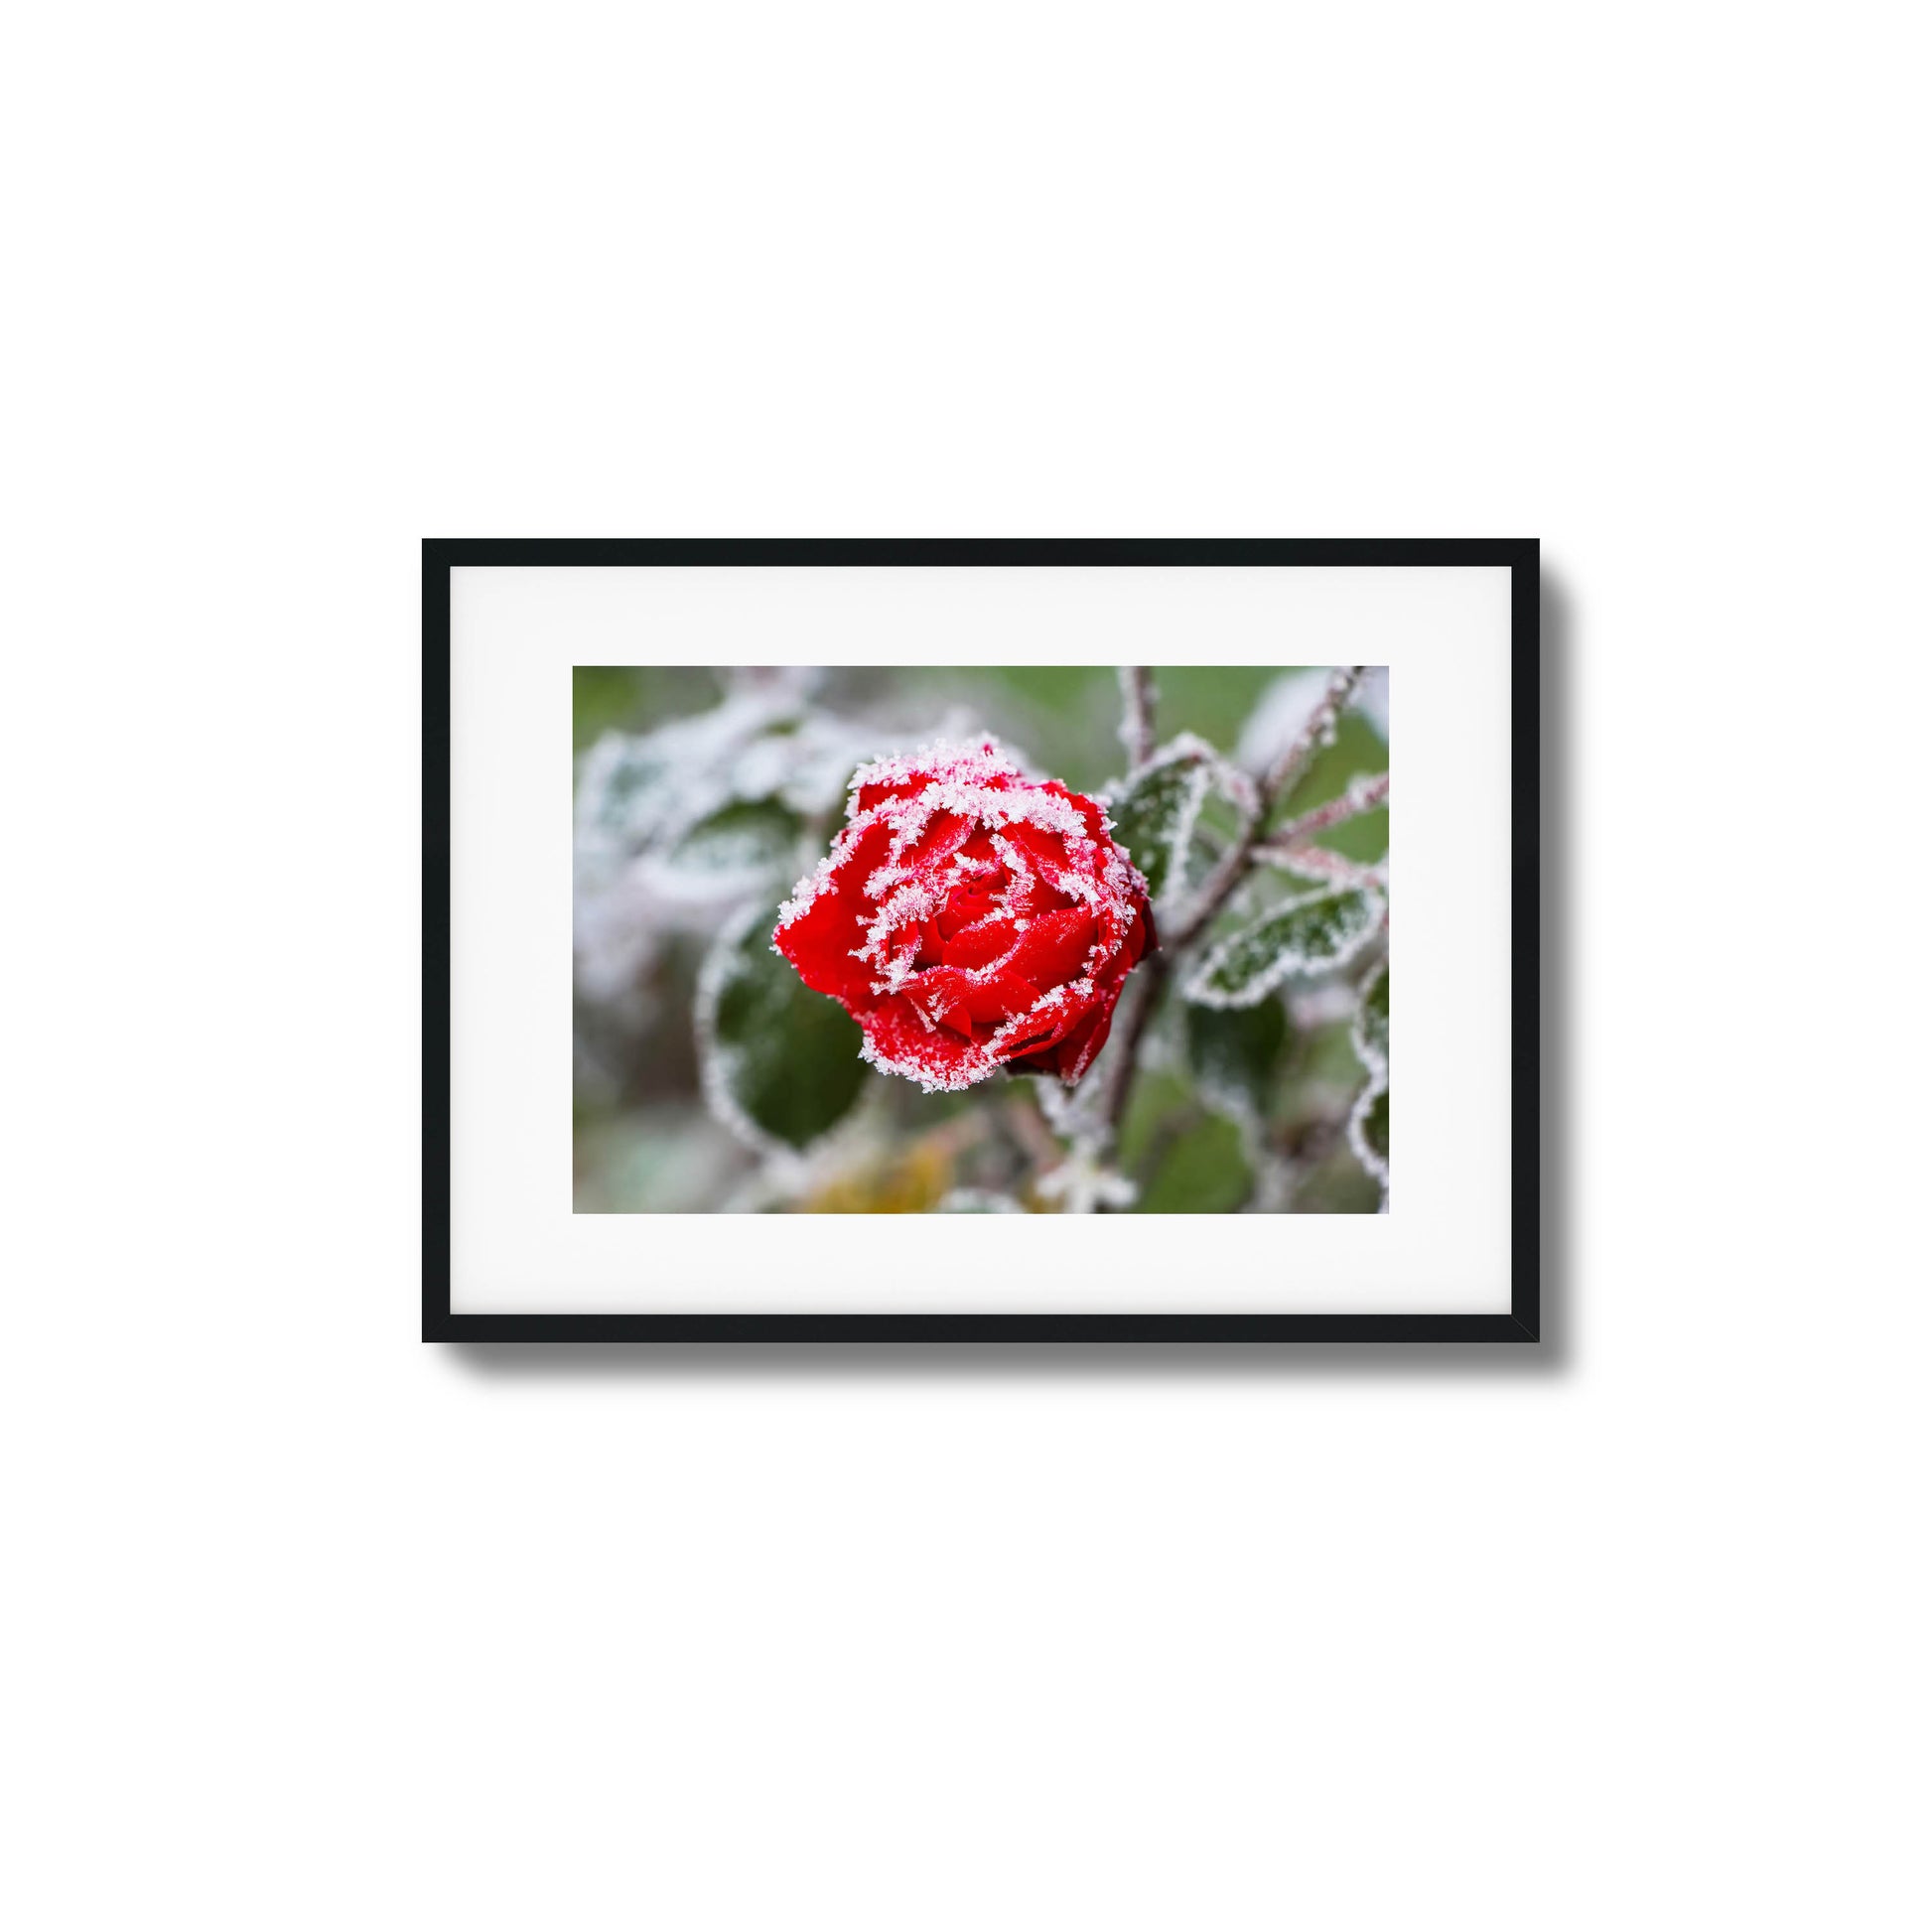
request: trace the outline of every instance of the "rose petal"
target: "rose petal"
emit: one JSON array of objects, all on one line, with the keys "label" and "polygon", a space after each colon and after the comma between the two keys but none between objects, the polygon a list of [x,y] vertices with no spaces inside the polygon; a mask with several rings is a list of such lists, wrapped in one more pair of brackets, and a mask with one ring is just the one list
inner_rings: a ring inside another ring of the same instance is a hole
[{"label": "rose petal", "polygon": [[943,939],[950,939],[964,927],[977,924],[998,910],[999,895],[1004,883],[1003,879],[971,878],[953,887],[937,916],[938,929]]},{"label": "rose petal", "polygon": [[1029,867],[1046,888],[1054,890],[1053,882],[1070,869],[1070,862],[1062,841],[1053,835],[1022,821],[1007,828],[1005,836],[1027,861]]},{"label": "rose petal", "polygon": [[1055,1069],[1063,1081],[1070,1085],[1077,1081],[1097,1057],[1109,1035],[1115,999],[1109,999],[1102,1005],[1097,1005],[1080,1024],[1060,1041],[1055,1053]]},{"label": "rose petal", "polygon": [[1039,1000],[1041,991],[1026,979],[1009,971],[1003,971],[986,981],[967,979],[967,1007],[976,1023],[1002,1025],[1017,1014],[1028,1013]]},{"label": "rose petal", "polygon": [[890,831],[877,822],[862,829],[843,859],[834,869],[829,883],[801,915],[775,932],[773,941],[811,989],[849,1003],[869,1003],[875,970],[852,955],[863,942],[875,910],[864,897],[864,883],[883,861],[890,844]]},{"label": "rose petal", "polygon": [[1012,1036],[996,1049],[1014,1064],[1031,1063],[1038,1059],[1042,1071],[1056,1071],[1053,1050],[1062,1039],[1084,1021],[1091,1009],[1088,1003],[1067,999],[1039,1013],[1028,1015],[1017,1027]]},{"label": "rose petal", "polygon": [[939,812],[934,815],[898,862],[915,871],[931,870],[940,866],[964,845],[977,828],[974,819],[950,812]]},{"label": "rose petal", "polygon": [[982,968],[1004,957],[1014,946],[1019,935],[1007,920],[998,919],[972,928],[944,941],[939,955],[945,965],[966,969]]},{"label": "rose petal", "polygon": [[1084,907],[1072,907],[1043,914],[1019,935],[1017,945],[1006,969],[1044,988],[1085,976],[1088,952],[1096,938],[1096,921]]},{"label": "rose petal", "polygon": [[918,973],[897,997],[907,1001],[915,1014],[922,1014],[933,1024],[948,1027],[961,1035],[971,1035],[973,1021],[969,998],[973,985],[964,973],[952,968],[940,967]]},{"label": "rose petal", "polygon": [[959,1088],[989,1076],[996,1069],[993,1061],[970,1036],[944,1027],[928,1027],[904,993],[886,999],[860,1020],[876,1057],[895,1069],[937,1085]]}]

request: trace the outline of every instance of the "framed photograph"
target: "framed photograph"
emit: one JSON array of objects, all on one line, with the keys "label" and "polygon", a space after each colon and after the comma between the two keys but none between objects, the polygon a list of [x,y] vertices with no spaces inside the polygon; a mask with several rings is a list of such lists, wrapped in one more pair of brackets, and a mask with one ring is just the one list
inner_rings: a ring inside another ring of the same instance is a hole
[{"label": "framed photograph", "polygon": [[424,543],[424,1338],[434,1340],[1523,1341],[1539,1337],[1537,1049],[1538,552],[1535,541],[437,542]]}]

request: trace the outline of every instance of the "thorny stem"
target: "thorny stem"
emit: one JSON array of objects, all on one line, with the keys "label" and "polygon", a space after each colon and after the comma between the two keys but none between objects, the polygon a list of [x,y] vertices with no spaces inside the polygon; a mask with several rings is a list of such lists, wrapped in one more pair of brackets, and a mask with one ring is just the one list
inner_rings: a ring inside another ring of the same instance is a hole
[{"label": "thorny stem", "polygon": [[1164,935],[1160,950],[1143,961],[1128,983],[1141,982],[1137,1004],[1116,1032],[1113,1054],[1097,1111],[1105,1146],[1115,1141],[1132,1082],[1141,1042],[1172,970],[1174,958],[1207,928],[1245,875],[1272,806],[1300,778],[1314,751],[1331,739],[1337,717],[1368,667],[1356,664],[1335,671],[1322,698],[1301,732],[1255,787],[1232,845],[1204,882],[1189,915],[1172,932]]},{"label": "thorny stem", "polygon": [[1133,769],[1143,766],[1153,756],[1157,737],[1154,706],[1155,696],[1151,673],[1147,667],[1121,666],[1118,671],[1123,707],[1123,715],[1119,736]]}]

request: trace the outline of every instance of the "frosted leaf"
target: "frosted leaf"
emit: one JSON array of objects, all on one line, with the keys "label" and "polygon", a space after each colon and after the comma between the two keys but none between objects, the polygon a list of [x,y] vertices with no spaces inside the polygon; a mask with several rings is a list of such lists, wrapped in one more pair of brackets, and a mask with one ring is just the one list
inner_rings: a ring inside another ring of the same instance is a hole
[{"label": "frosted leaf", "polygon": [[788,672],[735,674],[733,694],[711,710],[640,735],[608,732],[578,760],[575,821],[575,973],[578,995],[613,1015],[635,1012],[640,981],[673,933],[714,933],[722,915],[748,897],[777,886],[793,867],[804,817],[838,807],[851,770],[873,747],[844,721],[806,708],[801,682]]},{"label": "frosted leaf", "polygon": [[1342,1022],[1352,1023],[1357,1012],[1357,996],[1355,990],[1343,980],[1330,980],[1293,987],[1287,992],[1290,1024],[1297,1031],[1309,1033]]},{"label": "frosted leaf", "polygon": [[1363,1167],[1383,1186],[1385,1208],[1389,1178],[1389,1088],[1385,1077],[1364,1088],[1348,1120],[1348,1143]]},{"label": "frosted leaf", "polygon": [[1288,1021],[1282,998],[1268,997],[1251,1006],[1231,1007],[1190,1004],[1183,1008],[1187,1055],[1204,1096],[1241,1115],[1265,1109],[1288,1036]]},{"label": "frosted leaf", "polygon": [[1287,979],[1324,973],[1347,963],[1378,929],[1384,909],[1382,896],[1367,887],[1341,891],[1322,890],[1283,901],[1244,928],[1219,942],[1185,986],[1184,997],[1195,1004],[1213,1007],[1248,1007],[1259,1003]]},{"label": "frosted leaf", "polygon": [[[640,736],[607,732],[583,757],[578,772],[576,830],[580,866],[610,872],[643,853],[673,854],[702,827],[735,804],[765,803],[796,818],[835,808],[851,771],[868,749],[851,725],[803,707],[797,691],[782,681],[740,689],[719,706]],[[758,841],[759,867],[789,860],[789,840],[781,854],[768,836]],[[687,869],[708,874],[722,869],[708,858]]]},{"label": "frosted leaf", "polygon": [[719,808],[685,832],[666,859],[666,864],[680,874],[722,876],[734,880],[747,873],[760,873],[789,862],[801,827],[800,817],[773,798],[737,799]]},{"label": "frosted leaf", "polygon": [[680,764],[676,746],[663,743],[661,734],[638,738],[609,731],[584,756],[579,768],[577,799],[577,837],[579,845],[620,860],[644,849],[673,817]]},{"label": "frosted leaf", "polygon": [[1183,877],[1187,847],[1211,782],[1217,755],[1199,739],[1184,734],[1163,747],[1149,762],[1110,790],[1105,798],[1114,836],[1146,878],[1151,897],[1159,901],[1171,883],[1179,886]]},{"label": "frosted leaf", "polygon": [[1384,1212],[1387,1208],[1389,1174],[1389,967],[1385,961],[1363,986],[1352,1029],[1352,1039],[1356,1053],[1370,1077],[1349,1116],[1348,1142],[1366,1171],[1382,1184]]},{"label": "frosted leaf", "polygon": [[713,1113],[749,1145],[761,1152],[805,1148],[835,1125],[855,1102],[866,1077],[859,1029],[837,1002],[810,990],[767,943],[773,909],[767,901],[753,901],[727,924],[706,959],[698,983],[694,1015],[704,1089]]},{"label": "frosted leaf", "polygon": [[1354,1017],[1353,1041],[1358,1058],[1371,1074],[1386,1073],[1388,1066],[1389,1019],[1389,967],[1385,961],[1363,986]]},{"label": "frosted leaf", "polygon": [[778,719],[740,753],[730,774],[733,792],[741,798],[772,797],[802,816],[817,816],[841,807],[854,768],[871,754],[874,742],[845,721],[822,712],[807,711],[795,720]]}]

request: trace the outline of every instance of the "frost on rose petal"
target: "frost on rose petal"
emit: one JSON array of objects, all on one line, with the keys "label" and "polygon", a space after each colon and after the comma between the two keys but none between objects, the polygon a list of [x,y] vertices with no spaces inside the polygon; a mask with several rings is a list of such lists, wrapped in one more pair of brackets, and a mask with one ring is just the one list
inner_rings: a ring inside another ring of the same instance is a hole
[{"label": "frost on rose petal", "polygon": [[826,856],[780,906],[771,944],[813,990],[841,1001],[864,1030],[865,1058],[931,1091],[962,1091],[1009,1065],[1078,1080],[1103,1045],[1122,982],[1152,938],[1146,881],[1112,837],[1104,808],[1053,780],[1033,781],[995,741],[937,742],[865,765],[851,779],[847,819]]},{"label": "frost on rose petal", "polygon": [[1378,930],[1386,904],[1380,894],[1370,887],[1339,891],[1321,890],[1285,900],[1216,945],[1183,989],[1188,1000],[1207,1007],[1243,1007],[1258,1004],[1288,979],[1324,973],[1345,965]]}]

